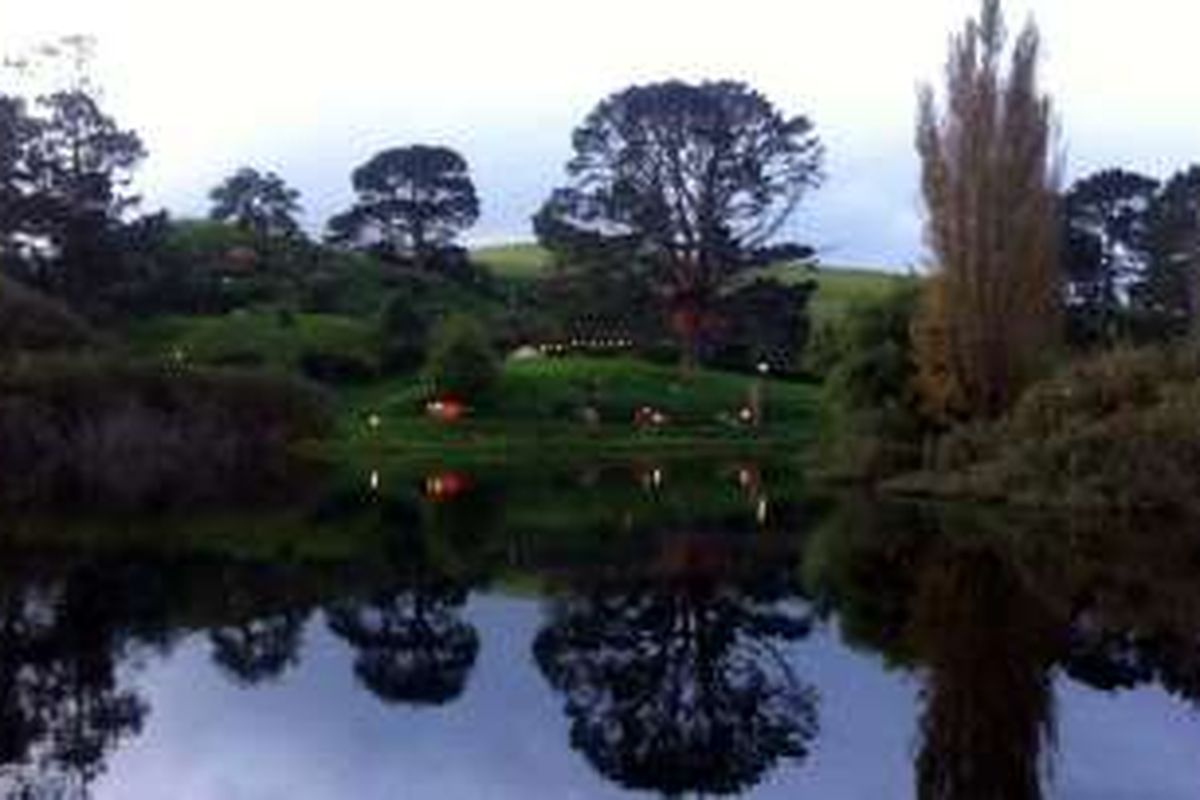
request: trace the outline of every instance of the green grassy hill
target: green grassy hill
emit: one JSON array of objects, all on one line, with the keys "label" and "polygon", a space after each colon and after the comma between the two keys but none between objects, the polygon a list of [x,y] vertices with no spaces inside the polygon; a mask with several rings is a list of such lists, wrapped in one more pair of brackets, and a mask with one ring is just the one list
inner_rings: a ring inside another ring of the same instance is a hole
[{"label": "green grassy hill", "polygon": [[489,270],[499,278],[516,280],[533,280],[545,273],[550,268],[550,255],[545,249],[534,243],[513,243],[476,248],[472,252],[472,259]]},{"label": "green grassy hill", "polygon": [[[785,283],[791,283],[815,277],[819,286],[818,293],[813,302],[813,315],[818,322],[836,319],[854,300],[878,298],[910,278],[906,274],[876,269],[840,266],[821,266],[815,272],[795,264],[781,264],[759,271],[763,275],[773,277]],[[550,257],[546,250],[533,243],[514,243],[477,248],[471,253],[475,261],[490,270],[496,276],[504,279],[526,281],[534,280],[550,268]]]}]

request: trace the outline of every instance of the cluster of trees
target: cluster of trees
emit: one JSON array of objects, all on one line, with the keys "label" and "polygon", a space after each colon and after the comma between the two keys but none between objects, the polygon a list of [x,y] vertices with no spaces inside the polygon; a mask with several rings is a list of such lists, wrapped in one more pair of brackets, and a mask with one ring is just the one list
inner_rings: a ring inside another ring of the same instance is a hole
[{"label": "cluster of trees", "polygon": [[[130,221],[129,216],[139,200],[127,191],[133,171],[147,154],[137,133],[123,128],[101,108],[96,91],[79,68],[70,80],[30,102],[17,95],[0,95],[0,255],[7,269],[78,306],[93,309],[131,273],[139,269],[138,256],[144,253],[144,240],[161,220],[151,217]],[[89,43],[79,38],[64,41],[63,49],[49,48],[41,55],[48,59],[69,58],[82,65],[86,60]]]},{"label": "cluster of trees", "polygon": [[[943,92],[925,88],[920,98],[916,137],[927,218],[926,237],[932,264],[929,274],[888,297],[851,309],[824,361],[833,414],[836,470],[881,478],[926,467],[948,473],[947,486],[972,465],[1024,464],[1017,472],[978,469],[971,474],[1016,481],[1062,472],[1073,475],[1082,448],[1113,477],[1131,453],[1150,453],[1160,466],[1177,457],[1179,474],[1195,471],[1190,457],[1169,456],[1160,446],[1183,413],[1178,397],[1154,411],[1141,386],[1168,381],[1160,350],[1200,327],[1200,167],[1181,171],[1164,182],[1123,169],[1103,169],[1064,188],[1053,105],[1037,79],[1041,38],[1031,22],[1010,40],[999,0],[983,0],[980,13],[952,38]],[[1063,401],[1088,435],[1039,450],[1050,439],[1025,439],[1029,418],[1045,417],[1049,399],[1059,390],[1094,400]],[[1055,382],[1050,376],[1061,364],[1130,345],[1154,344],[1144,358],[1104,360]],[[1125,408],[1128,418],[1105,425],[1114,396],[1139,398]],[[998,458],[1007,443],[1025,455]],[[1032,467],[1034,450],[1042,452],[1040,472]],[[986,490],[1000,496],[1013,487]],[[1095,376],[1113,374],[1103,386]]]},{"label": "cluster of trees", "polygon": [[[139,213],[140,199],[129,190],[133,175],[148,153],[138,133],[121,126],[104,108],[100,91],[88,76],[91,41],[74,36],[40,50],[33,59],[15,62],[14,69],[38,75],[69,63],[69,78],[31,99],[19,93],[0,93],[0,263],[7,274],[58,298],[95,320],[123,313],[226,310],[211,298],[220,282],[240,265],[275,278],[275,294],[294,300],[327,269],[335,253],[308,238],[298,220],[301,209],[299,193],[274,172],[243,167],[212,190],[210,219],[233,229],[216,244],[222,252],[195,253],[194,224],[172,223],[165,212]],[[453,239],[478,218],[479,204],[463,158],[447,148],[419,145],[384,150],[352,173],[357,203],[330,221],[327,242],[365,250],[386,260],[407,261],[423,267],[454,260]]]},{"label": "cluster of trees", "polygon": [[[157,312],[213,313],[250,302],[317,308],[337,307],[331,296],[344,288],[348,252],[364,254],[376,268],[431,273],[479,288],[485,282],[456,241],[480,217],[480,202],[465,159],[450,148],[421,144],[382,150],[352,171],[354,202],[328,220],[322,242],[310,239],[300,221],[300,194],[277,173],[244,166],[211,190],[210,228],[197,221],[172,221],[165,212],[143,213],[129,183],[147,151],[137,133],[123,127],[104,110],[99,91],[87,76],[90,42],[75,37],[39,53],[39,58],[70,63],[72,77],[65,86],[33,98],[0,93],[0,263],[7,274],[56,297],[94,321]],[[815,285],[748,280],[749,272],[772,262],[811,260],[810,248],[778,241],[783,226],[806,192],[821,182],[823,150],[809,118],[785,115],[745,84],[668,82],[628,88],[600,102],[574,134],[568,185],[554,191],[533,220],[538,240],[554,254],[558,270],[537,292],[509,295],[508,323],[528,338],[552,338],[589,328],[632,337],[648,346],[675,340],[686,364],[708,359],[746,366],[765,359],[779,368],[793,366],[807,331],[806,303]],[[383,315],[390,320],[413,320],[419,298],[400,298],[409,307]]]},{"label": "cluster of trees", "polygon": [[1076,181],[1065,194],[1062,203],[1063,268],[1067,285],[1068,333],[1072,342],[1093,347],[1166,338],[1197,330],[1200,317],[1200,167],[1193,166],[1174,174],[1165,181],[1120,168],[1102,170]]},{"label": "cluster of trees", "polygon": [[1200,325],[1200,167],[1180,172],[1165,182],[1122,169],[1109,169],[1084,177],[1063,192],[1056,124],[1051,101],[1038,84],[1039,33],[1031,21],[1010,44],[999,0],[983,0],[980,14],[952,39],[943,105],[929,87],[922,93],[916,140],[922,168],[922,187],[928,213],[927,239],[935,263],[912,329],[916,388],[922,412],[937,425],[972,419],[996,419],[1010,410],[1021,393],[1070,347],[1091,348],[1167,339]]}]

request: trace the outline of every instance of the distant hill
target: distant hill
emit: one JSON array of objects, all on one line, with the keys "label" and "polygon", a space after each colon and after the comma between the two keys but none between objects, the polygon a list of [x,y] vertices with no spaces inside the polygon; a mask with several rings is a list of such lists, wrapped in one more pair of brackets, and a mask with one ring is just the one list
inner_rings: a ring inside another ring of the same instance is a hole
[{"label": "distant hill", "polygon": [[[800,264],[781,264],[762,270],[760,274],[773,277],[787,284],[815,277],[820,287],[813,305],[813,313],[816,320],[823,321],[838,318],[851,303],[858,299],[878,297],[912,278],[903,273],[877,269],[844,266],[822,265],[814,272]],[[536,243],[513,243],[477,248],[472,251],[473,259],[499,277],[513,280],[534,281],[550,268],[550,255]]]}]

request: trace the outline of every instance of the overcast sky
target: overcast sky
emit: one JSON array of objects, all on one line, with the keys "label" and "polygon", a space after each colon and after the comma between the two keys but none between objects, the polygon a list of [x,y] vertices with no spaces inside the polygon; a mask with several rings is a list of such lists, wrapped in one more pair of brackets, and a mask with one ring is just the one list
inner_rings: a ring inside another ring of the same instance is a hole
[{"label": "overcast sky", "polygon": [[[97,71],[113,114],[142,135],[151,153],[138,178],[149,208],[165,206],[178,215],[204,213],[207,189],[241,164],[277,170],[303,193],[308,227],[315,229],[349,201],[348,173],[380,148],[417,142],[444,143],[461,151],[470,161],[485,209],[471,239],[482,242],[528,239],[530,215],[561,177],[571,130],[600,98],[631,83],[666,79],[734,78],[750,82],[786,112],[810,115],[827,146],[829,182],[801,205],[794,232],[819,247],[826,262],[905,266],[922,258],[915,156],[911,145],[915,87],[940,76],[949,32],[978,7],[974,0],[739,0],[733,3],[704,0],[213,0],[0,0],[0,52],[10,54],[59,35],[82,32],[98,38]],[[1070,175],[1115,164],[1162,176],[1200,157],[1200,6],[1189,0],[1009,0],[1009,19],[1014,28],[1032,8],[1048,44],[1043,76],[1057,101]]]}]

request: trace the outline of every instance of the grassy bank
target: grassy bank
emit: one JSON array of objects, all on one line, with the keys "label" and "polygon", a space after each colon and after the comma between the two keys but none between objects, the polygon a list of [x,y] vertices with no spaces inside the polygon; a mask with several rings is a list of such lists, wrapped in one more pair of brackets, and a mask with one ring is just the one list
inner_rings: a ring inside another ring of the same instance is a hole
[{"label": "grassy bank", "polygon": [[[419,377],[400,378],[341,391],[337,434],[327,453],[384,452],[414,459],[534,457],[555,460],[611,455],[719,452],[787,447],[809,439],[816,414],[817,391],[808,385],[771,380],[761,381],[764,414],[763,425],[754,428],[737,421],[737,412],[746,405],[758,379],[703,369],[684,375],[676,368],[622,358],[561,358],[508,362],[491,397],[478,405],[466,419],[450,425],[429,419],[424,408],[430,390]],[[638,428],[634,423],[635,413],[646,406],[662,413],[663,425]],[[590,404],[599,418],[585,424],[581,410]],[[380,420],[377,429],[369,424],[373,416]]]}]

